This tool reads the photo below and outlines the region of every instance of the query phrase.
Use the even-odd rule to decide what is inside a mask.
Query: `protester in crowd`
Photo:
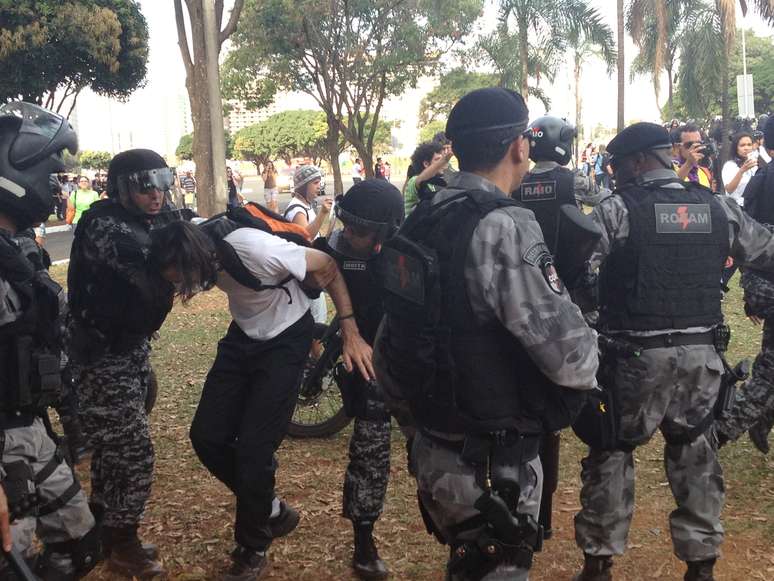
[[[264,183],[264,199],[266,204],[269,209],[277,213],[279,212],[277,179],[278,173],[276,170],[273,162],[268,161],[265,166],[264,170],[261,175],[261,177]]]
[[[240,192],[241,188],[241,176],[238,176],[230,167],[226,167],[228,196],[227,207],[237,207],[243,205],[244,199]]]
[[[334,260],[323,252],[297,245],[256,228],[237,228],[224,237],[220,249],[229,248],[243,267],[262,283],[273,287],[257,291],[241,285],[225,272],[218,277],[218,285],[228,296],[232,322],[225,336],[219,343],[216,358],[208,374],[190,431],[193,447],[202,462],[212,474],[229,487],[236,497],[235,539],[237,546],[232,553],[232,565],[221,579],[225,581],[252,581],[258,578],[267,566],[266,553],[273,540],[293,532],[299,521],[299,514],[275,493],[276,451],[283,440],[297,400],[298,380],[312,344],[314,324],[310,311],[310,300],[301,283],[328,290],[338,313],[343,344],[343,363],[348,372],[360,372],[366,380],[372,379],[371,350],[359,334],[347,288]],[[319,188],[319,169],[303,165],[296,172],[296,191],[308,196],[306,186],[316,180]]]
[[[352,177],[353,184],[356,184],[364,179],[364,170],[362,162],[362,159],[358,157],[353,164],[351,177]]]
[[[677,156],[673,161],[678,177],[683,180],[693,182],[711,189],[713,182],[713,177],[711,169],[699,163],[707,159],[707,145],[704,141],[700,129],[696,125],[688,123],[679,127],[673,135],[677,138]]]
[[[601,188],[610,189],[610,181],[612,174],[612,170],[609,164],[609,156],[607,153],[605,144],[601,144],[594,164],[594,180],[596,185]]]
[[[443,145],[437,141],[423,142],[415,149],[411,157],[410,171],[412,175],[408,179],[404,186],[404,210],[407,217],[419,202],[426,197],[430,197],[441,188],[445,187],[445,182],[441,176],[447,167],[452,153],[450,145]]]
[[[384,165],[381,157],[377,157],[374,167],[374,177],[378,179],[385,179],[384,174]]]
[[[323,174],[318,168],[312,165],[302,165],[297,168],[294,174],[294,189],[293,196],[284,213],[286,219],[305,228],[312,239],[318,236],[323,225],[330,215],[333,205],[333,199],[327,196],[322,198],[322,202],[319,206],[319,215],[315,209],[318,205],[317,198],[321,191]],[[312,301],[311,309],[314,320],[318,323],[327,323],[327,306],[324,295],[322,295]]]
[[[383,172],[384,178],[386,181],[390,181],[391,173],[391,164],[387,161],[385,161],[383,167]]]
[[[758,150],[754,148],[751,133],[744,131],[733,134],[731,140],[731,158],[722,166],[722,177],[725,193],[735,200],[739,206],[743,206],[744,202],[743,194],[748,183],[758,170]]]
[[[187,196],[191,196],[191,203],[194,203],[194,197],[196,193],[196,188],[197,184],[195,179],[192,174],[191,170],[186,170],[182,176],[180,176],[180,183],[181,187],[185,190]]]
[[[68,221],[69,224],[76,225],[79,221],[83,213],[95,202],[100,199],[99,194],[92,189],[90,181],[86,176],[80,175],[77,181],[78,185],[78,189],[72,192],[68,201],[68,207],[67,214],[72,217]]]

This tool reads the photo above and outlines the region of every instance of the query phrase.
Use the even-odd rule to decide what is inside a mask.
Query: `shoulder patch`
[[[528,264],[535,266],[539,264],[546,257],[550,257],[550,252],[545,242],[537,242],[528,248],[523,254],[522,259]]]
[[[554,264],[553,259],[549,256],[548,258],[541,261],[540,267],[544,277],[548,285],[553,292],[561,295],[564,291],[564,286],[559,276]]]

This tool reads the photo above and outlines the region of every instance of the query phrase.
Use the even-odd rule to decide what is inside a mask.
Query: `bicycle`
[[[346,372],[341,358],[342,350],[342,340],[337,316],[329,325],[317,323],[314,330],[314,339],[321,343],[322,351],[319,359],[310,353],[300,378],[299,392],[294,412],[288,426],[288,435],[297,438],[311,438],[326,437],[336,434],[349,424],[352,419],[345,411],[340,388],[341,377]]]

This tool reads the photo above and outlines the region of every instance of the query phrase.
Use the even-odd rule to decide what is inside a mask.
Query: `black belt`
[[[638,346],[644,350],[658,348],[667,348],[679,346],[700,345],[715,345],[715,334],[713,330],[707,332],[690,334],[674,333],[650,336],[625,336],[625,340]]]

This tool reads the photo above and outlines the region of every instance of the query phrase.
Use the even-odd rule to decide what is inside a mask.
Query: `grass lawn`
[[[189,581],[215,579],[228,563],[228,554],[232,547],[234,500],[227,490],[201,467],[189,443],[187,433],[207,370],[215,355],[216,344],[229,322],[225,296],[217,290],[196,298],[188,307],[176,306],[162,329],[160,340],[154,343],[153,363],[159,377],[161,392],[151,419],[157,455],[154,492],[143,527],[144,537],[160,545],[162,557],[172,579]],[[271,551],[272,569],[265,579],[337,581],[355,579],[349,569],[352,547],[351,524],[341,517],[341,493],[350,427],[332,438],[320,440],[287,440],[279,451],[278,493],[300,509],[302,522],[292,535],[275,543]],[[756,451],[746,438],[722,450],[721,457],[726,476],[727,500],[723,520],[727,533],[716,575],[721,581],[774,580],[774,462]],[[682,579],[684,567],[672,554],[667,516],[675,506],[663,471],[662,438],[657,435],[650,444],[637,450],[637,508],[626,555],[615,561],[616,580]],[[445,551],[425,531],[416,507],[415,486],[406,469],[404,441],[398,429],[393,431],[393,452],[390,485],[385,512],[376,529],[379,547],[396,580],[442,580]],[[536,558],[531,580],[569,580],[583,559],[573,540],[572,518],[579,507],[579,463],[586,449],[569,431],[562,438],[561,480],[554,504],[555,535]],[[734,330],[729,361],[756,355],[761,332],[743,317],[740,290],[736,278],[723,307]],[[88,579],[112,579],[111,575],[99,567]],[[61,281],[66,275],[65,266],[52,270]]]

